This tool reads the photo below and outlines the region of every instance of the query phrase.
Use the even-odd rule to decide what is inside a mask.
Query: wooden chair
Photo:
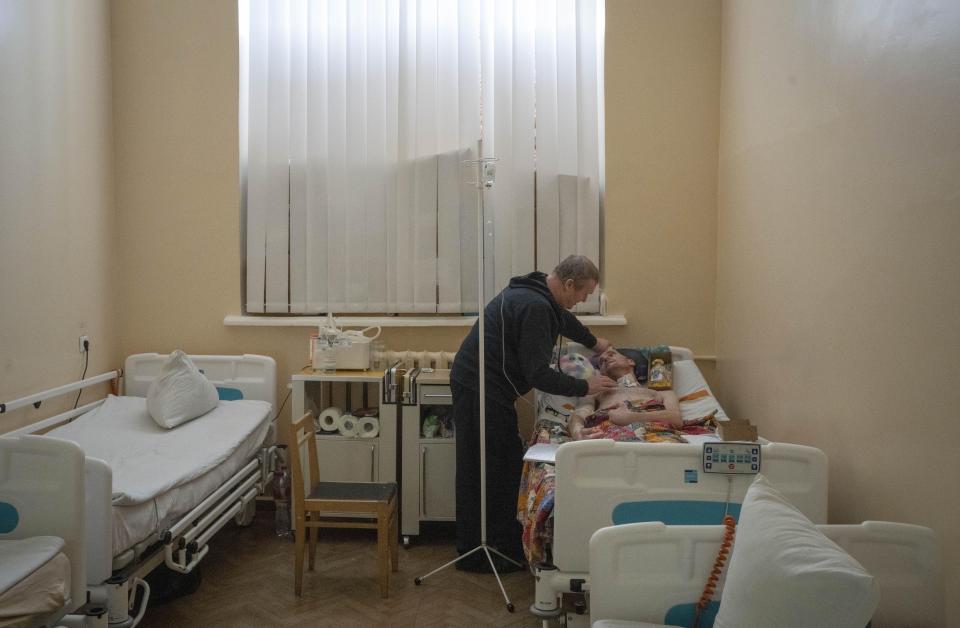
[[[295,594],[301,596],[305,537],[309,537],[309,570],[313,571],[318,528],[373,528],[377,530],[380,597],[388,597],[389,571],[398,571],[398,510],[397,485],[393,482],[380,483],[370,482],[320,482],[314,417],[308,412],[292,424],[287,438],[290,465],[295,528]],[[359,516],[374,515],[376,521],[322,518],[323,513],[355,513]],[[301,447],[307,444],[308,482],[304,481]],[[305,495],[305,486],[309,486],[309,493]]]

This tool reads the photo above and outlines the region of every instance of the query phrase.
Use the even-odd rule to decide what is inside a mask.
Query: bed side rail
[[[122,371],[114,370],[36,393],[6,402],[0,403],[0,415],[31,405],[38,409],[44,401],[63,395],[82,390],[109,381],[114,381],[112,388],[116,390],[117,382],[122,375]],[[31,424],[3,435],[7,436],[16,436],[36,433],[69,421],[100,404],[101,400],[80,407]]]
[[[171,569],[180,573],[189,573],[205,556],[209,550],[208,541],[232,518],[240,518],[249,504],[260,494],[264,494],[272,481],[275,468],[276,445],[262,449],[256,458],[251,460],[220,487],[162,534],[164,546],[164,563]]]

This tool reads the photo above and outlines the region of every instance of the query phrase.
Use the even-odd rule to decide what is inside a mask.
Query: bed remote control
[[[757,443],[729,442],[710,442],[703,444],[703,452],[702,456],[704,473],[729,474],[759,474],[761,461],[761,446]]]

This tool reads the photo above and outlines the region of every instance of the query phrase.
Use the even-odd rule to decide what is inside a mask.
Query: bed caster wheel
[[[256,504],[255,500],[249,500],[236,515],[234,518],[236,524],[241,527],[249,527],[252,523],[256,514]]]
[[[508,602],[507,607],[508,612],[513,613],[515,609],[514,605],[513,603],[509,603]]]
[[[422,584],[422,580],[420,577],[416,577],[414,580],[414,584],[418,586]]]

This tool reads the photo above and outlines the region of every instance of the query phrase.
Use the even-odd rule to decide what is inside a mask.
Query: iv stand
[[[477,190],[477,239],[478,261],[478,300],[479,384],[480,478],[481,486],[481,536],[480,545],[422,576],[414,579],[414,584],[419,585],[428,577],[479,551],[483,552],[486,556],[506,604],[507,610],[512,613],[515,609],[504,588],[495,564],[492,559],[491,552],[522,568],[520,563],[506,556],[495,548],[487,545],[486,455],[485,370],[485,311],[484,266],[484,230],[483,189],[492,187],[495,176],[495,164],[497,158],[481,158],[474,160],[466,160],[461,164],[476,166],[477,179],[474,183]],[[478,140],[478,156],[482,156],[482,140]]]

